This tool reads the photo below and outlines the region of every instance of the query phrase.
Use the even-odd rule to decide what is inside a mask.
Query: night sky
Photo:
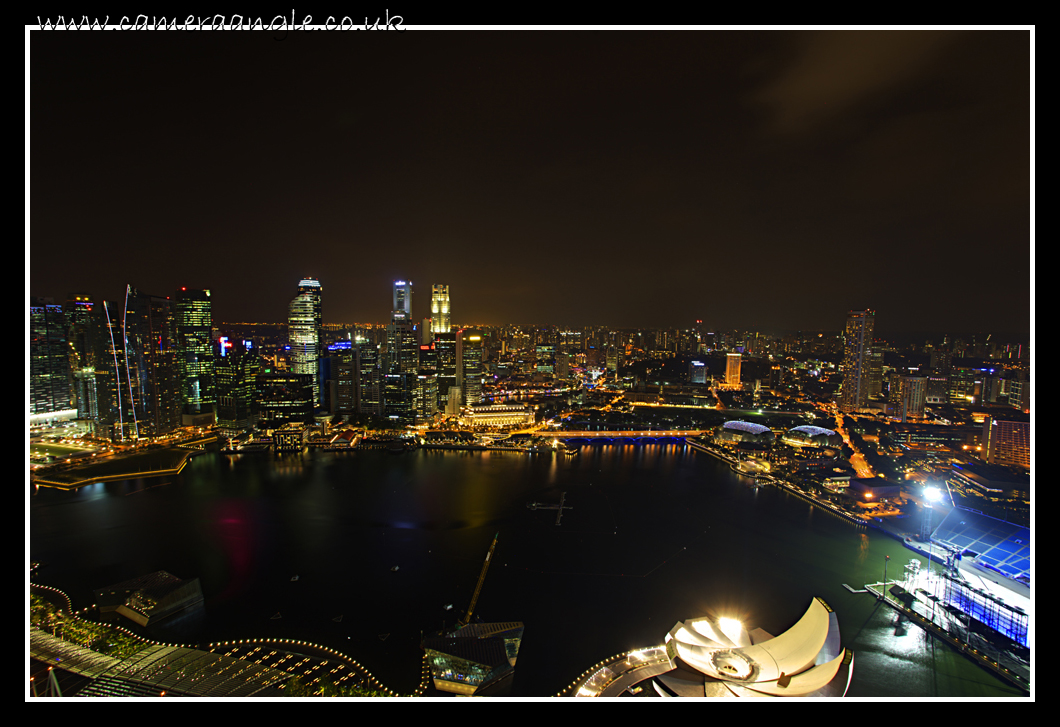
[[[216,321],[281,321],[303,275],[322,280],[324,322],[387,322],[394,278],[414,281],[413,317],[427,317],[431,283],[450,284],[454,324],[538,323],[682,328],[701,318],[710,329],[839,330],[849,309],[875,308],[879,335],[927,331],[1026,335],[1031,330],[1033,258],[1031,176],[1032,33],[1028,30],[934,31],[429,31],[392,32],[292,32],[281,42],[268,32],[31,32],[29,38],[27,294],[63,299],[75,290],[119,300],[127,283],[154,295],[170,295],[181,286],[211,288]]]

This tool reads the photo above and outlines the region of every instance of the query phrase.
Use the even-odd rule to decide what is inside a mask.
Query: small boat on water
[[[453,604],[451,603],[444,605],[444,610],[448,610],[446,611],[452,610],[453,606]]]
[[[340,615],[332,619],[335,622],[341,622],[343,617],[344,616]]]
[[[399,566],[396,565],[389,569],[393,572],[395,572],[399,570]]]
[[[387,633],[386,634],[382,634],[378,635],[378,637],[381,641],[385,641],[387,637],[391,634]]]
[[[282,618],[282,617],[279,611],[276,614],[271,617],[271,620],[274,620]]]
[[[300,580],[298,575],[294,575],[291,579],[292,582]]]

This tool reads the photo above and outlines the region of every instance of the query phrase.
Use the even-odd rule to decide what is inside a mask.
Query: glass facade
[[[319,360],[321,353],[322,331],[322,289],[318,280],[311,278],[306,278],[299,282],[298,293],[289,305],[288,322],[290,353],[290,370],[297,374],[307,374],[312,376],[312,389],[314,406],[321,401],[321,388],[318,376]]]
[[[187,414],[196,414],[213,410],[216,400],[212,335],[212,315],[210,290],[189,290],[182,288],[176,295],[175,313],[178,342],[178,362],[183,412]]]

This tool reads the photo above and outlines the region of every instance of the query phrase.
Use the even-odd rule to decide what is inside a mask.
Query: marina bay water
[[[68,592],[76,608],[91,604],[91,590],[158,570],[201,582],[206,607],[159,630],[154,638],[183,643],[269,637],[303,639],[341,650],[362,663],[391,689],[409,691],[419,682],[420,635],[454,623],[468,606],[493,534],[501,535],[474,614],[486,621],[523,621],[525,634],[510,692],[512,696],[553,696],[594,663],[625,650],[659,644],[674,622],[706,614],[727,615],[777,635],[795,622],[818,595],[838,613],[844,645],[856,652],[850,697],[1017,697],[1023,695],[868,596],[844,589],[882,580],[886,555],[892,579],[915,554],[884,533],[849,523],[775,487],[757,487],[719,461],[679,442],[583,445],[578,456],[504,452],[378,451],[232,456],[210,453],[194,458],[178,477],[96,484],[73,492],[42,489],[31,497],[28,540],[31,558],[45,564],[36,580]],[[529,502],[557,504],[564,492],[567,509],[557,527],[556,510],[527,508]]]

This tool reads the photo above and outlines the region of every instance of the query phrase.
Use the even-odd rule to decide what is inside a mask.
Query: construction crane
[[[480,594],[485,577],[488,570],[495,547],[499,536],[499,532],[496,533],[493,541],[487,553],[474,593],[467,611],[465,615],[457,624],[457,630],[467,625],[470,621],[474,607]]]

